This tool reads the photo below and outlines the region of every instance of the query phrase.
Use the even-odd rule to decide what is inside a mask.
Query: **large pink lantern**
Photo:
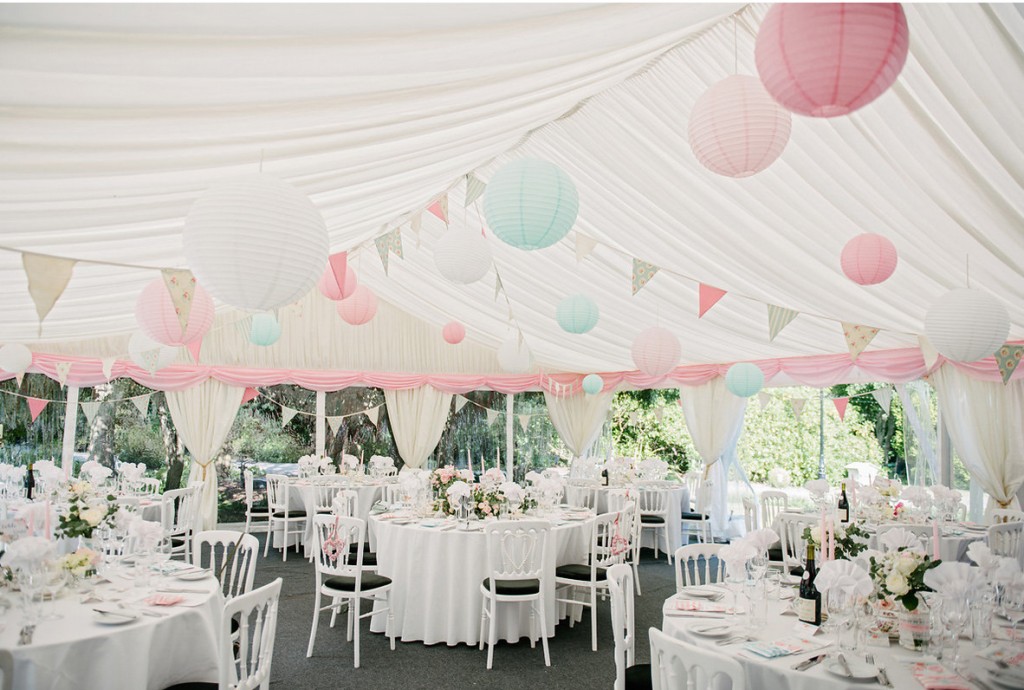
[[[318,283],[318,289],[326,298],[336,301],[346,299],[354,293],[358,285],[358,280],[354,270],[350,267],[347,267],[344,273],[343,286],[339,286],[331,265],[329,263]]]
[[[870,233],[864,233],[853,238],[845,245],[840,257],[842,270],[849,279],[861,285],[873,285],[883,282],[891,276],[897,266],[897,252],[893,243],[881,235]]]
[[[639,334],[632,343],[632,357],[635,364],[640,371],[651,376],[661,376],[668,373],[677,366],[681,353],[680,343],[674,334],[662,327],[651,327]]]
[[[781,105],[794,113],[817,117],[834,117],[848,114],[873,101],[893,84],[903,67],[908,53],[909,39],[906,17],[900,3],[876,3],[792,4],[774,4],[767,13],[758,33],[755,49],[757,71],[766,90]]]
[[[465,329],[463,325],[456,321],[451,321],[446,324],[443,329],[442,334],[445,341],[450,344],[459,344],[465,338]]]
[[[183,332],[177,311],[163,277],[157,277],[144,288],[136,300],[135,311],[136,320],[142,331],[151,339],[163,345],[177,347],[193,342],[202,337],[212,326],[215,309],[213,301],[207,292],[196,283],[190,292],[191,304],[187,326]]]
[[[342,319],[352,325],[364,325],[374,318],[377,310],[377,299],[374,292],[364,285],[359,285],[351,295],[337,303],[337,310]]]
[[[779,157],[789,140],[791,129],[791,115],[768,95],[760,81],[755,77],[744,75],[732,75],[716,83],[701,95],[694,106],[689,121],[689,144],[701,165],[718,174],[736,178],[748,177],[765,169]]]

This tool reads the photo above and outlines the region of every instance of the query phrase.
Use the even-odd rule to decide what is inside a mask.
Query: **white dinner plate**
[[[878,671],[876,666],[860,659],[852,658],[847,658],[847,662],[850,668],[851,674],[847,675],[837,660],[833,659],[828,661],[825,665],[826,670],[834,675],[853,680],[876,680]]]
[[[1001,672],[997,670],[988,670],[988,680],[994,684],[1001,688],[1009,688],[1015,690],[1019,690],[1022,686],[1024,676],[1019,675],[1017,671],[1007,672]]]
[[[98,611],[93,612],[93,620],[98,623],[112,626],[123,625],[135,622],[139,619],[139,614],[133,612],[115,613],[113,612],[109,613]]]
[[[689,631],[699,636],[709,638],[722,638],[727,637],[735,632],[735,627],[731,624],[723,624],[720,623],[716,624],[704,625],[690,628]]]
[[[174,578],[185,581],[196,581],[205,579],[210,576],[210,572],[206,569],[197,569],[174,574]]]

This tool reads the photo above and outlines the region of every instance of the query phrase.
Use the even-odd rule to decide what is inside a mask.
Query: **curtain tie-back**
[[[1010,507],[1013,502],[1013,496],[1011,498],[1005,501],[1000,500],[996,498],[997,503],[1001,509],[1006,509]]]

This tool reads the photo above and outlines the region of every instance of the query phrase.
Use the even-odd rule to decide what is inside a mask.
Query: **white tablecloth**
[[[654,548],[657,534],[662,534],[659,546],[661,550],[673,554],[678,547],[682,545],[682,539],[681,516],[683,508],[689,511],[690,503],[689,489],[685,486],[681,486],[669,488],[667,531],[644,530],[641,544],[643,548]],[[626,486],[622,487],[601,487],[598,491],[597,510],[599,514],[608,513],[608,494],[610,490],[635,489],[635,487]]]
[[[313,547],[313,486],[306,480],[297,479],[290,480],[289,493],[289,510],[306,510],[307,516],[303,537],[304,553],[307,558],[311,555]],[[372,505],[383,497],[384,483],[368,484],[345,485],[345,488],[356,491],[359,499],[359,518],[367,521]],[[273,536],[273,548],[280,548],[283,541],[284,526],[281,524],[275,528]],[[294,546],[297,536],[293,533],[288,539],[288,546]]]
[[[218,675],[216,639],[224,602],[215,578],[200,581],[175,582],[190,589],[204,587],[209,594],[187,595],[206,599],[196,607],[177,606],[154,609],[169,614],[162,618],[142,616],[135,622],[111,626],[96,622],[92,608],[100,604],[81,604],[81,594],[68,593],[42,605],[45,613],[56,611],[64,618],[42,622],[37,626],[31,646],[17,646],[22,614],[16,609],[9,610],[2,618],[4,626],[0,630],[0,649],[14,656],[14,688],[31,690],[80,690],[84,688],[102,688],[106,690],[156,690],[187,681],[217,681]]]
[[[482,599],[480,587],[487,574],[485,536],[482,531],[440,531],[441,527],[427,528],[416,525],[399,525],[371,516],[370,527],[376,536],[379,573],[392,579],[391,601],[395,636],[403,641],[421,641],[427,644],[444,643],[449,645],[478,643]],[[548,560],[550,564],[545,602],[548,634],[553,635],[559,612],[555,604],[554,570],[557,565],[585,562],[589,548],[592,519],[553,526],[548,539]],[[523,637],[532,637],[528,604],[499,605],[497,632],[499,639],[514,642]],[[371,631],[385,632],[386,615],[372,617]]]

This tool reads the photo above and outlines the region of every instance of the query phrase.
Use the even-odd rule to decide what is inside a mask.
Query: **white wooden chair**
[[[332,504],[332,512],[336,515],[347,517],[359,517],[359,496],[358,492],[348,489],[343,489],[334,496]]]
[[[298,553],[303,539],[307,514],[306,510],[294,510],[289,507],[290,480],[287,476],[268,474],[266,478],[267,486],[267,497],[270,514],[268,524],[268,531],[263,556],[267,556],[270,543],[273,539],[276,525],[281,525],[283,533],[281,545],[283,561],[287,560],[289,535],[296,535],[295,548]]]
[[[688,498],[687,505],[680,506],[683,512],[691,512],[695,503],[698,491],[702,482],[703,473],[699,471],[688,471],[682,477],[682,483],[686,486]]]
[[[1009,522],[1024,522],[1024,511],[1013,509],[995,509],[991,511],[990,520],[990,524],[997,524]]]
[[[713,481],[709,479],[704,479],[696,490],[695,507],[694,512],[683,512],[681,518],[681,524],[683,543],[688,543],[690,532],[694,533],[700,543],[707,543],[712,541],[710,525],[710,512],[712,500]]]
[[[817,516],[785,512],[778,515],[780,541],[782,549],[783,567],[783,572],[787,573],[794,568],[803,566],[806,554],[806,541],[802,538],[805,527],[815,527],[820,520]]]
[[[789,505],[788,496],[786,492],[775,490],[765,490],[760,493],[759,499],[760,507],[760,524],[766,527],[774,528],[776,519],[782,512],[788,512]]]
[[[608,513],[622,512],[628,509],[632,517],[632,532],[630,536],[630,547],[624,562],[633,568],[633,581],[637,595],[642,595],[639,577],[638,566],[640,561],[641,539],[641,527],[639,510],[637,509],[636,494],[628,489],[617,489],[608,491],[607,500]]]
[[[492,669],[494,648],[497,642],[497,617],[499,604],[530,604],[530,622],[536,624],[535,634],[541,639],[545,666],[550,666],[545,604],[545,585],[547,569],[547,543],[551,524],[543,520],[494,521],[485,526],[488,577],[481,582],[480,590],[482,597],[479,644],[480,651],[487,645],[487,670]],[[531,648],[535,647],[534,631],[531,631],[530,642]]]
[[[650,531],[654,533],[654,540],[655,560],[658,556],[660,544],[664,542],[664,550],[669,563],[672,564],[672,546],[669,542],[668,529],[670,490],[641,486],[638,493],[641,528],[641,540],[644,531]]]
[[[359,518],[317,514],[314,518],[314,543],[316,558],[316,581],[314,615],[307,651],[307,658],[312,656],[321,612],[331,610],[330,626],[333,628],[343,601],[348,603],[347,633],[349,641],[353,641],[354,668],[360,667],[360,620],[387,611],[386,635],[390,638],[391,650],[395,649],[393,630],[393,613],[389,602],[392,580],[368,570],[363,565],[363,541],[365,537],[365,522]],[[383,603],[383,608],[360,613],[362,599]],[[331,600],[325,607],[320,605],[324,595]],[[356,544],[356,549],[352,551],[351,544]]]
[[[994,555],[1013,558],[1020,563],[1024,563],[1024,522],[1014,522],[995,523],[988,528],[988,544],[991,551]]]
[[[720,583],[724,581],[724,561],[716,557],[723,545],[717,544],[691,544],[679,547],[675,553],[675,579],[677,592],[688,586],[701,585],[715,582]],[[711,561],[712,557],[716,558],[717,565],[713,567]]]
[[[196,533],[192,550],[193,564],[199,567],[209,568],[214,576],[218,578],[225,600],[249,592],[253,584],[256,567],[256,557],[259,547],[256,537],[242,532],[227,530],[211,530]]]
[[[589,483],[571,482],[565,487],[565,500],[567,505],[577,508],[584,508],[596,513],[598,493],[598,487]]]
[[[633,580],[633,572],[627,564],[617,564],[608,569],[608,576],[612,621],[616,675],[614,690],[639,690],[651,687],[651,664],[635,664],[635,626]]]
[[[725,654],[678,640],[653,627],[649,629],[653,690],[712,690],[723,686],[719,679],[723,677],[728,679],[731,684],[731,690],[746,690],[746,678],[743,668],[739,662]]]
[[[335,497],[343,488],[335,481],[329,479],[323,480],[314,478],[310,480],[310,487],[311,491],[312,505],[307,507],[307,513],[311,507],[313,514],[322,514],[331,513],[333,509],[333,502]]]
[[[181,555],[186,562],[191,562],[191,549],[198,513],[200,493],[202,489],[202,485],[193,485],[188,487],[165,492],[161,497],[161,522],[163,527],[164,539],[170,542],[172,549],[172,556]]]
[[[243,477],[245,493],[246,516],[245,533],[251,533],[251,525],[254,520],[262,520],[267,528],[269,540],[269,527],[268,525],[270,513],[269,508],[265,509],[255,507],[254,483],[254,476],[251,470],[247,469],[243,473]]]
[[[758,510],[757,505],[753,497],[744,495],[742,498],[742,503],[744,511],[744,522],[745,530],[747,534],[758,529]]]

